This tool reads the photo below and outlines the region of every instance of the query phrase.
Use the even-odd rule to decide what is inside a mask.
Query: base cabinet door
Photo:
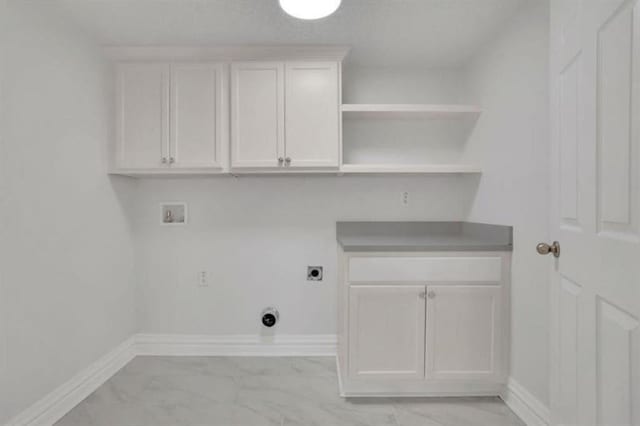
[[[354,379],[424,379],[425,301],[424,297],[425,287],[408,285],[374,286],[359,285],[349,287],[349,376]]]
[[[502,309],[501,298],[502,290],[501,286],[459,285],[427,286],[426,353],[426,380],[499,381],[503,380],[502,343]]]

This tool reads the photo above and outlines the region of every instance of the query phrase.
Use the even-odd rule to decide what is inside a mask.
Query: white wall
[[[477,58],[470,68],[470,83],[474,97],[480,102],[484,110],[468,143],[468,156],[483,167],[484,172],[468,220],[514,225],[514,245],[512,277],[512,377],[548,406],[549,360],[549,259],[536,254],[535,247],[538,242],[548,241],[549,171],[548,32],[548,1],[529,1],[516,17],[494,42],[478,53]]]
[[[419,69],[375,68],[345,66],[343,70],[343,103],[423,103],[463,103],[471,101],[471,95],[468,89],[466,68]]]
[[[138,252],[137,265],[140,271],[138,293],[139,324],[142,332],[226,335],[231,334],[260,334],[259,314],[262,308],[273,304],[281,311],[281,322],[276,333],[291,335],[336,334],[336,255],[335,222],[339,220],[455,220],[465,217],[473,186],[467,180],[456,178],[351,178],[319,177],[307,178],[247,177],[200,180],[150,180],[142,182],[138,189],[136,235]],[[164,227],[160,225],[159,203],[163,201],[186,201],[189,205],[189,225],[185,227]],[[306,265],[321,265],[325,267],[325,281],[313,284],[306,281]],[[197,275],[200,270],[210,272],[210,287],[197,287]],[[411,191],[411,204],[407,207],[401,206],[401,191]]]
[[[5,387],[0,414],[0,424],[48,393],[130,336],[134,332],[133,284],[133,247],[126,215],[122,207],[129,192],[121,180],[110,181],[106,173],[106,146],[111,131],[110,106],[112,79],[97,47],[65,21],[45,2],[10,1],[5,17],[7,43],[6,84],[3,90],[4,144],[2,168],[6,191],[3,207],[4,229],[0,270],[2,274],[2,318],[7,324],[7,374],[2,383]]]

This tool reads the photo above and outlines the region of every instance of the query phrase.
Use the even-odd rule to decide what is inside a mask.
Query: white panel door
[[[425,313],[424,286],[408,286],[394,285],[392,286],[351,286],[349,292],[349,373],[352,378],[409,379],[424,379],[424,353]]]
[[[126,169],[153,169],[162,168],[168,161],[168,116],[169,66],[162,64],[120,64],[118,68],[117,107],[117,138],[116,167]]]
[[[552,298],[552,383],[551,406],[553,425],[596,425],[627,426],[640,424],[640,135],[640,9],[637,0],[553,0],[552,5],[552,160],[554,181],[552,203],[553,235],[561,244],[560,258],[554,260]]]
[[[501,296],[502,290],[501,286],[455,285],[447,286],[427,286],[426,352],[426,378],[432,380],[480,380],[499,381],[504,379],[502,366],[503,340],[502,307]]]
[[[226,133],[225,70],[224,65],[220,64],[176,64],[171,67],[171,113],[170,161],[173,168],[199,168],[222,169],[227,161],[224,156],[226,152]]]
[[[283,166],[284,154],[284,64],[277,62],[249,62],[232,64],[232,130],[232,168],[277,168]]]
[[[286,64],[285,128],[286,166],[292,168],[335,168],[339,167],[340,145],[340,97],[339,68],[337,62],[291,62]]]

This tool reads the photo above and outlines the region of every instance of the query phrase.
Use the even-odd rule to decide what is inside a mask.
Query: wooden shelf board
[[[342,174],[481,174],[482,170],[479,167],[467,165],[447,165],[443,164],[423,165],[418,164],[414,165],[406,164],[344,164],[341,168]]]
[[[462,118],[468,116],[478,116],[482,111],[479,106],[471,105],[449,105],[427,104],[343,104],[341,109],[345,118],[368,117],[408,117],[431,118]]]

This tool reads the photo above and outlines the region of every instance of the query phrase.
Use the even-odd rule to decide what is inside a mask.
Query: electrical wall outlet
[[[201,287],[208,287],[209,285],[209,280],[208,273],[205,271],[200,271],[198,274],[198,286]]]
[[[310,281],[322,281],[323,277],[323,267],[321,266],[308,266],[307,275],[307,280]]]

